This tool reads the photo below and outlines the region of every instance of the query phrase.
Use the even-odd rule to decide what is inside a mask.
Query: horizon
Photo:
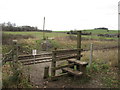
[[[15,24],[18,26],[23,26],[27,25],[28,26],[32,26],[37,27],[42,30],[43,26],[43,20],[44,16],[46,18],[45,25],[45,30],[61,31],[78,30],[92,29],[101,27],[105,27],[109,29],[110,30],[118,30],[118,4],[119,0],[97,0],[98,1],[94,0],[89,1],[87,0],[83,1],[75,0],[67,1],[69,0],[62,0],[58,1],[54,0],[35,0],[37,1],[31,0],[18,0],[20,1],[12,0],[2,0],[0,4],[0,12],[1,10],[0,19],[0,23],[7,22],[17,23]],[[45,6],[47,7],[44,7]]]
[[[107,30],[105,29],[98,29],[92,28],[94,29],[79,29],[81,30],[77,29],[72,30],[73,31],[77,31],[86,30]],[[15,23],[9,22],[13,25],[14,23],[15,26],[12,27],[23,27],[21,26],[15,25],[17,24]],[[71,31],[71,30],[50,30],[53,31],[64,31],[62,32],[67,31]],[[27,25],[23,25],[23,26],[27,26],[34,27],[34,26]],[[7,22],[4,22],[4,23],[6,27],[8,22],[6,23]],[[99,28],[107,28],[105,27],[96,27]],[[39,29],[37,26],[39,32],[39,30],[42,30],[44,29]],[[3,23],[0,23],[1,26]],[[110,30],[110,29],[108,27],[108,30]],[[44,30],[48,30],[50,29],[46,29]],[[117,31],[119,30],[115,30],[116,32]],[[114,31],[114,30],[112,30],[110,31],[113,31]],[[118,28],[119,28],[119,27],[118,26]],[[28,32],[29,32],[29,31],[28,30]]]

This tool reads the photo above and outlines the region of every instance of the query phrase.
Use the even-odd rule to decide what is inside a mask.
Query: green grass
[[[81,30],[84,32],[89,32],[87,33],[91,32],[93,34],[117,34],[118,32],[118,30],[109,30],[109,32],[106,31],[108,30],[96,30],[92,29],[94,30]]]

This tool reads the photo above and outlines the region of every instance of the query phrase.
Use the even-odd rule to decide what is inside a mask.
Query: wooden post
[[[93,44],[91,42],[90,49],[90,57],[89,62],[89,66],[91,66],[93,57]]]
[[[46,66],[44,69],[44,77],[43,78],[45,79],[49,77],[49,66]]]
[[[56,70],[54,68],[56,67],[56,63],[55,59],[56,57],[56,53],[54,52],[52,52],[52,59],[51,72],[51,76],[55,76]]]
[[[80,49],[81,49],[81,31],[78,31],[77,34],[77,48]],[[81,56],[80,53],[81,55],[81,51],[78,51],[77,57],[78,55],[77,60],[80,60]]]
[[[18,61],[18,47],[17,40],[13,40],[13,61],[16,62]]]
[[[81,31],[78,31],[77,34],[77,48],[80,49],[81,49]],[[81,58],[81,50],[78,50],[77,56],[77,60],[80,60]],[[78,65],[76,65],[76,69],[79,70],[80,70],[80,66]]]

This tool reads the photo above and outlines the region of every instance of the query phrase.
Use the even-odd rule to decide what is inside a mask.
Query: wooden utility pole
[[[81,31],[77,31],[77,48],[80,49],[81,49]],[[81,54],[80,56],[81,52],[81,51],[79,49],[78,54],[77,60],[81,60],[80,59]]]
[[[43,27],[43,40],[45,40],[45,31],[44,33],[45,27],[45,18],[44,16]]]

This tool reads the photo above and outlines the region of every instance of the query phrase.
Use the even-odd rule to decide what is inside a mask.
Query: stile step
[[[84,66],[88,65],[88,62],[85,62],[74,59],[68,59],[67,61],[74,63],[78,65],[80,65]]]
[[[61,69],[69,73],[70,74],[78,76],[81,76],[83,73],[79,71],[74,70],[70,68],[65,68]]]

